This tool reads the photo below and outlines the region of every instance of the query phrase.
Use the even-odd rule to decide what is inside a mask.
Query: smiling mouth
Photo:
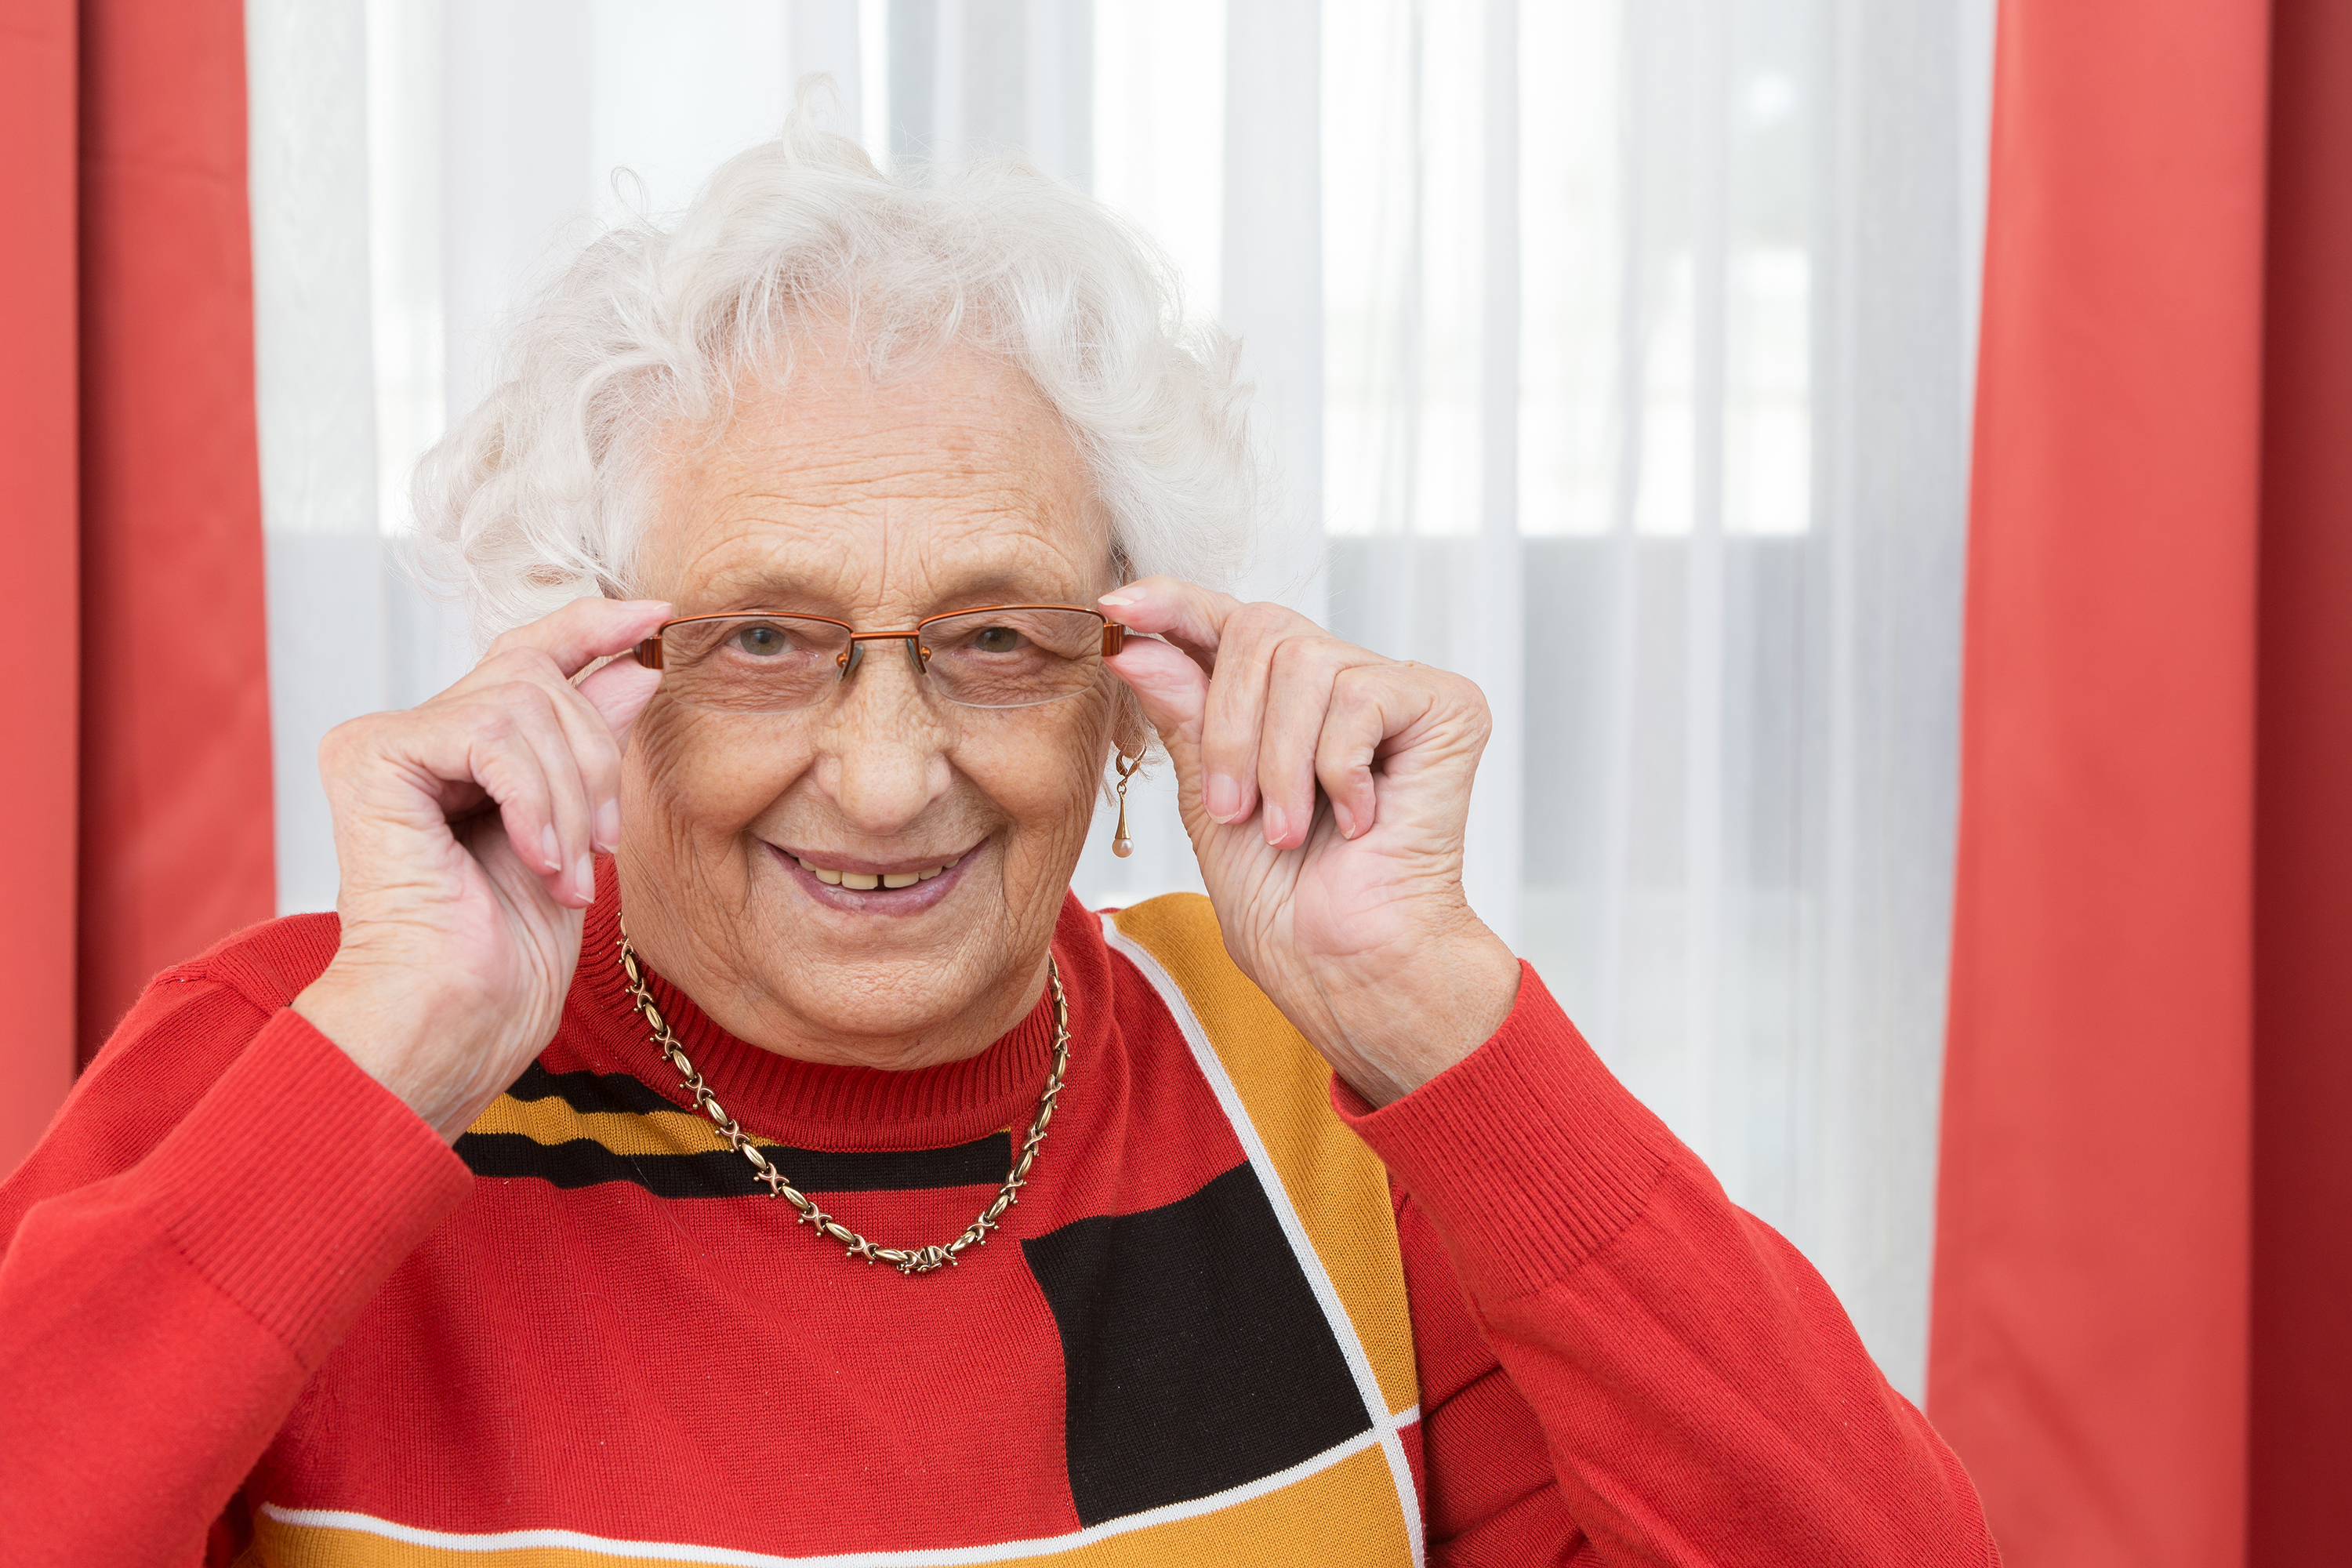
[[[893,867],[843,865],[834,857],[812,858],[779,847],[778,852],[823,884],[859,892],[903,890],[931,880],[954,868],[970,853],[970,849],[929,865],[899,865]],[[837,861],[831,865],[818,863],[825,858]]]

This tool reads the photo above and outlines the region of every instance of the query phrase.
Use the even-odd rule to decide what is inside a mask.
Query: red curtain
[[[2250,1561],[2263,1568],[2352,1559],[2352,8],[2336,0],[2279,0],[2274,16],[2271,117],[2255,857],[2253,1260],[2252,1300]]]
[[[1930,1373],[1930,1411],[1976,1475],[2011,1568],[2335,1561],[2347,1552],[2347,1317],[2352,945],[2352,469],[2341,449],[2352,428],[2352,182],[2345,7],[2293,0],[2271,7],[2229,0],[2009,0],[2000,12],[1969,574],[1961,825]]]
[[[242,5],[235,0],[9,0],[0,28],[0,115],[9,130],[10,238],[0,277],[8,354],[0,376],[0,489],[8,558],[24,590],[8,712],[13,756],[0,799],[16,831],[5,886],[12,987],[0,1068],[0,1168],[28,1149],[69,1079],[154,972],[274,911],[274,883],[262,557],[255,426]]]
[[[5,885],[0,885],[0,949],[11,972],[8,1005],[0,1009],[0,1169],[11,1168],[34,1142],[70,1083],[74,1068],[74,957],[77,899],[79,574],[76,444],[76,62],[72,0],[11,0],[0,16],[0,209],[8,218],[0,250],[0,542],[12,584],[8,636],[16,654],[0,688],[0,727],[8,758],[0,767],[0,820],[12,825]]]

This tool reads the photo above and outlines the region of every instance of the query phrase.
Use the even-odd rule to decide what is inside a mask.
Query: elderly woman
[[[1951,1454],[1874,1367],[1824,1283],[1610,1077],[1547,994],[1464,901],[1461,837],[1488,716],[1468,682],[1349,646],[1289,612],[1214,592],[1256,490],[1229,344],[1180,319],[1159,265],[1085,197],[1006,165],[925,189],[883,180],[850,143],[802,126],[729,163],[674,229],[629,226],[593,245],[520,323],[509,380],[429,459],[418,500],[496,638],[473,673],[421,708],[345,724],[323,749],[342,870],[338,915],[273,921],[158,977],[0,1199],[0,1518],[12,1560],[96,1563],[1968,1563],[1993,1555],[1972,1490]],[[1066,890],[1098,798],[1158,738],[1209,893],[1090,914]]]

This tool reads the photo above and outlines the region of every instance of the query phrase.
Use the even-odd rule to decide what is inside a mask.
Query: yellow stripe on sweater
[[[593,1140],[616,1154],[627,1156],[693,1154],[727,1151],[728,1145],[707,1118],[682,1110],[650,1112],[582,1112],[559,1097],[523,1101],[502,1094],[467,1130],[473,1134],[520,1134],[543,1145],[553,1146],[577,1140]],[[764,1147],[775,1147],[773,1141],[746,1133],[746,1142]]]

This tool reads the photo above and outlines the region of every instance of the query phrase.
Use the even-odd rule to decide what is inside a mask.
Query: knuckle
[[[1231,619],[1248,634],[1262,637],[1270,637],[1290,628],[1295,614],[1285,606],[1269,601],[1256,601],[1241,605],[1233,614]]]
[[[476,706],[465,715],[465,727],[478,741],[499,743],[513,739],[518,731],[517,716],[510,703],[498,700],[487,700]]]
[[[574,753],[584,772],[592,773],[597,783],[605,783],[618,774],[621,763],[620,751],[608,734],[592,734],[574,745]]]
[[[1327,639],[1296,631],[1281,636],[1272,651],[1271,661],[1277,674],[1285,679],[1294,679],[1309,676],[1333,664]]]
[[[319,749],[319,760],[322,772],[342,772],[371,748],[382,727],[382,716],[368,715],[345,721],[331,728],[321,739]]]
[[[552,708],[550,694],[545,687],[529,679],[509,679],[491,689],[496,706],[519,719],[539,719],[550,716]]]
[[[1386,681],[1379,666],[1350,665],[1336,673],[1333,681],[1333,704],[1351,710],[1359,710],[1377,702],[1379,692]]]
[[[492,642],[477,668],[483,673],[506,681],[552,672],[555,664],[546,651],[524,638],[522,631],[512,631],[503,635]]]
[[[494,637],[486,647],[480,664],[485,666],[496,661],[510,658],[530,647],[530,626],[511,627]]]

